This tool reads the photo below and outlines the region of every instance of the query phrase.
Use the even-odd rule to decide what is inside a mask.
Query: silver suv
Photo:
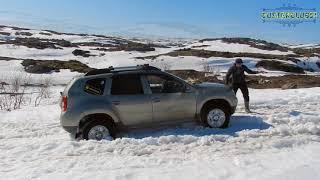
[[[63,128],[70,133],[75,134],[76,138],[100,140],[105,139],[113,139],[120,132],[128,129],[177,125],[186,122],[194,121],[212,128],[224,128],[228,127],[230,117],[235,111],[237,104],[237,99],[233,91],[229,88],[222,84],[209,83],[205,83],[193,85],[171,74],[164,72],[157,68],[147,65],[140,65],[136,66],[115,68],[111,67],[103,69],[92,70],[83,76],[73,79],[61,94],[61,112],[60,121]]]

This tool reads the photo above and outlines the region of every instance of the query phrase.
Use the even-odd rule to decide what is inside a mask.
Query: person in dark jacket
[[[226,75],[226,85],[230,86],[236,94],[238,90],[239,89],[240,89],[243,95],[245,107],[245,111],[248,113],[250,113],[251,112],[249,106],[249,93],[246,81],[245,80],[245,73],[243,72],[247,72],[249,74],[256,74],[259,72],[251,70],[246,66],[244,65],[242,59],[238,58],[239,59],[236,59],[234,64],[228,71]]]

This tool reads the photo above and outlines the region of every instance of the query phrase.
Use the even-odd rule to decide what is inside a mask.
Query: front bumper
[[[234,114],[236,110],[236,107],[238,106],[232,106],[231,109],[231,114]]]
[[[76,134],[77,132],[78,127],[76,126],[62,126],[64,130],[72,134]]]

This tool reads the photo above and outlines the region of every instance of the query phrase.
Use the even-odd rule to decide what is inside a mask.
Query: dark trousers
[[[247,102],[249,102],[249,93],[248,88],[246,83],[242,83],[240,84],[232,84],[232,88],[235,93],[235,95],[240,87],[240,89],[243,95],[244,100]]]

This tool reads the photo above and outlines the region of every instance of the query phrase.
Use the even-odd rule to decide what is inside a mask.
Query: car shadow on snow
[[[190,123],[175,127],[152,129],[134,130],[127,133],[122,137],[134,138],[139,139],[149,137],[156,137],[174,135],[178,136],[189,135],[198,137],[212,135],[224,135],[237,136],[237,133],[244,130],[254,130],[252,129],[263,130],[273,126],[263,121],[261,117],[254,116],[240,115],[236,115],[231,117],[229,127],[225,129],[219,129],[215,128],[215,129],[203,127],[195,124]]]

